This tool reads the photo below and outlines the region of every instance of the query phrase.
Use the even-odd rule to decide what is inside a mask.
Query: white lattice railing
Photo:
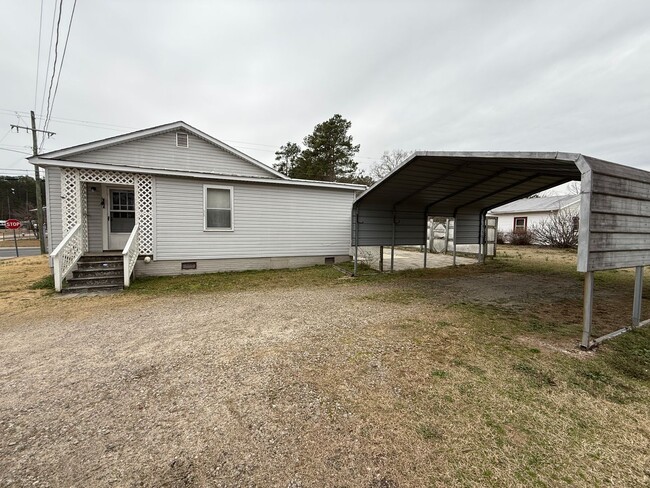
[[[133,229],[122,253],[124,265],[124,287],[128,287],[130,284],[130,279],[139,255],[139,224],[136,224]]]
[[[55,288],[57,292],[61,292],[63,280],[69,273],[82,255],[84,251],[83,226],[81,222],[75,224],[72,228],[55,249],[51,255],[53,261]]]

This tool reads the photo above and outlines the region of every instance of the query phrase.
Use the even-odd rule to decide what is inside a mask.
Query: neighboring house
[[[560,210],[568,210],[578,212],[580,203],[580,195],[563,195],[557,196],[522,199],[496,208],[487,213],[488,215],[498,217],[498,232],[505,234],[512,233],[525,233],[533,226],[547,219]]]
[[[365,186],[291,179],[182,121],[160,126],[52,152],[29,158],[31,163],[44,168],[48,211],[49,250],[57,289],[65,276],[78,288],[90,288],[97,273],[87,273],[84,269],[115,268],[112,273],[113,282],[123,272],[126,287],[134,269],[135,276],[214,272],[219,271],[303,266],[349,260],[352,202]]]

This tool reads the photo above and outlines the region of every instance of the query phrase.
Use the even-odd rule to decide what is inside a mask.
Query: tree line
[[[15,218],[21,220],[29,220],[34,217],[35,213],[29,211],[36,208],[36,191],[34,178],[27,176],[0,176],[0,220],[6,220],[10,218]],[[44,186],[41,185],[43,203],[45,200],[45,195]]]

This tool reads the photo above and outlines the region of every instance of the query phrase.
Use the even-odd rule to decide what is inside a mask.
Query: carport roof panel
[[[482,195],[489,196],[489,206],[505,203],[494,192],[494,188],[515,189],[518,178],[522,183],[521,190],[522,197],[561,182],[580,179],[580,170],[575,166],[580,154],[553,152],[441,152],[419,151],[414,153],[404,162],[386,177],[371,187],[357,198],[357,203],[370,203],[387,205],[420,206],[436,202],[435,194],[441,190],[448,195],[459,192],[453,204],[463,204],[463,202],[480,202]],[[531,180],[540,177],[538,186]],[[508,200],[512,198],[512,191],[509,191]]]

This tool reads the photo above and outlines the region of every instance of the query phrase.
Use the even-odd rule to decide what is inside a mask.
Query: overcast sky
[[[361,147],[358,160],[365,169],[386,150],[512,150],[577,152],[650,170],[650,0],[576,1],[475,0],[461,1],[229,1],[118,1],[78,0],[50,128],[58,134],[46,142],[44,150],[52,150],[181,119],[269,165],[274,162],[274,150],[288,141],[299,142],[318,124],[338,112],[352,122],[351,134]],[[0,27],[0,175],[31,168],[17,151],[31,152],[31,136],[7,132],[11,123],[28,124],[27,112],[33,108],[40,115],[55,0],[44,0],[39,79],[36,86],[40,2],[36,0],[1,0]],[[61,53],[74,0],[63,0],[59,57]]]

